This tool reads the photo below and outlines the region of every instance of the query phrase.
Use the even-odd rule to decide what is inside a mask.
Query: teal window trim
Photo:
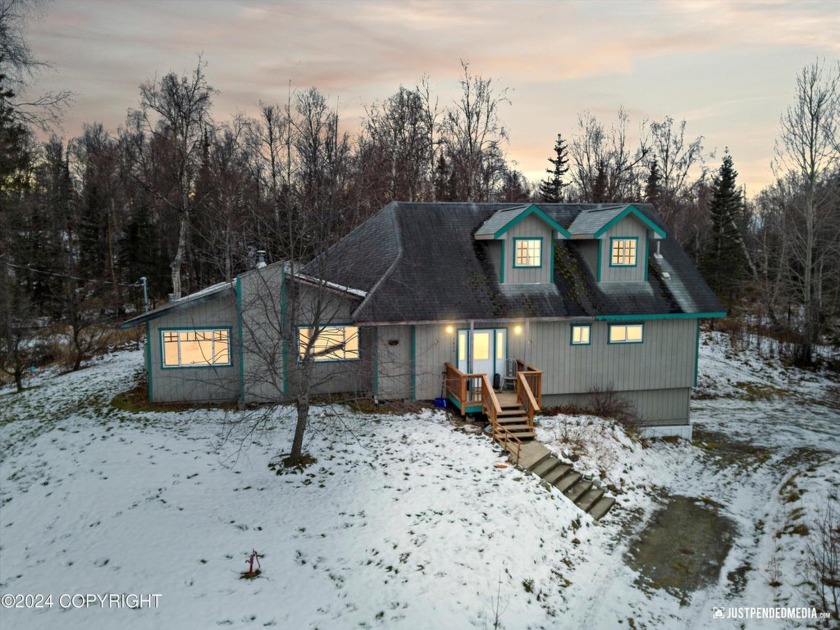
[[[160,344],[160,364],[162,370],[210,369],[217,368],[229,368],[233,367],[232,326],[198,326],[196,327],[171,327],[158,329]],[[188,365],[166,366],[164,362],[165,357],[164,346],[164,334],[168,332],[190,332],[213,331],[223,331],[228,333],[228,363],[220,363],[197,365]]]
[[[726,317],[726,312],[708,312],[704,313],[684,313],[662,314],[613,315],[599,315],[595,317],[596,321],[623,322],[633,322],[657,320],[680,319],[709,319]]]
[[[550,250],[547,254],[549,263],[549,282],[554,284],[555,250],[555,245],[553,235],[550,240],[550,244],[549,246]]]
[[[533,215],[537,217],[553,229],[557,231],[566,238],[571,238],[571,234],[562,226],[550,217],[535,204],[531,204],[527,209],[520,213],[517,217],[506,224],[495,233],[493,239],[499,239],[508,231],[526,218]]]
[[[653,231],[662,238],[666,238],[666,232],[647,217],[633,205],[630,205],[622,211],[622,212],[607,223],[594,233],[593,238],[599,238],[615,225],[626,217],[632,214],[636,218],[641,222],[649,229]]]
[[[586,346],[591,345],[592,338],[591,337],[591,333],[592,333],[590,324],[572,324],[570,327],[570,345],[575,346]],[[587,341],[585,342],[574,342],[574,334],[576,327],[581,329],[585,328],[588,330]]]
[[[695,355],[694,378],[694,386],[696,387],[698,383],[699,369],[700,335],[701,331],[699,318],[696,323],[696,344]]]
[[[513,257],[513,268],[520,269],[540,269],[543,265],[543,256],[544,252],[543,243],[543,237],[517,237],[513,239],[514,248]],[[533,265],[525,265],[517,263],[518,253],[518,242],[539,242],[539,264]]]
[[[503,239],[500,243],[501,245],[500,268],[499,276],[501,285],[505,282],[505,242]]]
[[[645,326],[644,322],[640,322],[629,322],[621,324],[610,324],[608,327],[608,333],[607,337],[608,345],[630,345],[643,344],[645,337]],[[616,327],[621,327],[621,326],[625,327],[634,326],[641,326],[641,339],[639,340],[611,341],[612,333],[612,329]]]
[[[410,368],[411,374],[411,400],[416,400],[416,330],[416,326],[412,325],[410,329],[410,350],[411,364]]]
[[[237,276],[236,281],[237,309],[238,329],[239,379],[240,377],[240,403],[244,404],[245,400],[245,385],[244,362],[244,348],[243,325],[243,312],[242,308],[243,298],[242,293],[241,278]]]
[[[458,358],[457,335],[462,332],[466,332],[466,356],[467,368],[466,373],[471,374],[473,370],[471,349],[472,341],[470,331],[476,332],[481,331],[493,331],[491,338],[491,342],[490,355],[494,364],[499,360],[496,357],[496,336],[495,331],[501,330],[505,330],[505,361],[509,356],[509,343],[510,332],[508,326],[494,326],[490,327],[460,328],[456,330],[456,358],[455,365],[459,363]]]
[[[610,240],[609,267],[614,268],[633,268],[638,266],[639,258],[638,243],[639,237],[631,236],[619,236],[617,237],[611,237]],[[634,255],[632,264],[627,264],[613,263],[613,259],[614,245],[616,241],[630,241],[634,241],[634,245],[633,249]]]
[[[148,397],[149,403],[153,402],[153,380],[152,369],[151,346],[152,342],[151,333],[151,326],[148,320],[145,325],[146,332],[145,358],[147,375]]]
[[[361,330],[357,324],[353,322],[326,322],[316,326],[309,324],[300,324],[296,325],[297,334],[296,335],[296,350],[295,355],[297,363],[301,363],[300,354],[300,329],[303,328],[340,328],[353,327],[357,328],[358,353],[359,357],[348,359],[313,359],[313,363],[319,364],[340,363],[353,363],[361,360]]]

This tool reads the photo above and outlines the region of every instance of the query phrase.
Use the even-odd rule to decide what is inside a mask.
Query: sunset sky
[[[452,1],[237,2],[230,0],[62,0],[46,5],[43,15],[29,24],[28,38],[36,56],[54,66],[42,75],[36,89],[70,89],[77,95],[64,117],[62,132],[66,139],[80,133],[82,122],[101,122],[112,131],[124,122],[127,109],[138,106],[138,84],[171,71],[184,75],[195,67],[198,52],[206,59],[208,82],[221,92],[215,97],[214,118],[225,121],[235,112],[254,113],[259,102],[285,101],[290,81],[293,90],[316,86],[339,108],[346,129],[354,133],[366,106],[390,96],[402,85],[412,87],[426,73],[443,106],[456,97],[461,58],[470,62],[473,71],[510,90],[510,104],[500,111],[511,136],[506,153],[533,182],[542,178],[557,133],[574,136],[578,113],[589,109],[606,123],[614,122],[619,105],[628,109],[634,133],[643,119],[686,118],[689,136],[703,135],[707,152],[717,152],[709,164],[716,168],[727,145],[750,197],[771,179],[770,164],[780,113],[792,102],[796,72],[819,57],[832,62],[840,56],[840,2],[713,0],[560,2]]]

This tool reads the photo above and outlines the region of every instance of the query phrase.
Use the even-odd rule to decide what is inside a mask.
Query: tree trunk
[[[307,392],[297,398],[296,403],[297,419],[291,452],[288,461],[289,465],[296,465],[301,463],[303,455],[302,448],[307,425],[310,406],[309,394]]]
[[[189,211],[185,210],[181,215],[178,244],[175,256],[170,264],[173,294],[176,300],[181,297],[181,269],[185,255],[187,230],[189,219]]]

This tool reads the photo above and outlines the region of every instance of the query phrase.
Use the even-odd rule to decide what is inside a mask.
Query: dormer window
[[[637,247],[638,237],[619,237],[610,239],[611,245],[611,250],[610,267],[631,267],[636,266],[637,260]]]
[[[542,242],[542,238],[514,238],[515,250],[514,267],[519,268],[538,268],[542,266],[541,258]]]

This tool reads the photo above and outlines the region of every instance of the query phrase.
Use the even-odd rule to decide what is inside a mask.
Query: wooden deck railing
[[[537,404],[537,411],[541,410],[542,400],[542,371],[517,359],[517,363],[518,369],[516,386],[517,390],[517,398],[524,404],[523,396],[520,392],[520,376],[524,377]]]
[[[500,443],[506,450],[514,455],[514,460],[518,465],[522,443],[520,439],[514,435],[505,427],[498,422],[498,418],[501,413],[501,406],[487,374],[469,374],[461,372],[449,363],[445,363],[445,390],[448,396],[454,397],[460,403],[461,415],[466,415],[467,406],[480,404],[483,412],[491,423],[494,439]],[[509,447],[511,443],[518,445],[514,454]],[[530,413],[531,424],[533,427],[533,413]],[[530,394],[530,389],[525,382],[525,387]]]
[[[517,400],[524,408],[526,412],[529,426],[533,431],[534,425],[534,416],[536,412],[540,411],[540,406],[535,397],[530,386],[530,382],[524,373],[520,372],[517,376]]]
[[[466,410],[468,405],[479,405],[483,403],[481,378],[483,374],[469,374],[461,372],[450,363],[446,363],[444,376],[445,382],[445,390],[447,395],[455,398],[459,404],[461,409],[461,415],[465,416],[467,412]]]

